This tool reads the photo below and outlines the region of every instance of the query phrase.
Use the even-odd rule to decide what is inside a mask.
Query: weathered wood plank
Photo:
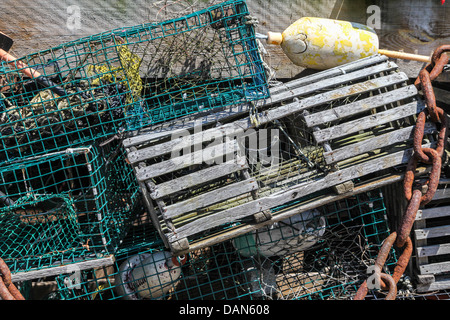
[[[436,263],[421,265],[420,268],[420,273],[423,274],[437,274],[450,271],[450,262],[439,262],[441,263]]]
[[[178,239],[228,223],[244,218],[259,212],[270,209],[313,193],[320,190],[375,172],[378,172],[384,169],[404,163],[407,163],[412,153],[412,149],[401,151],[351,167],[331,173],[321,179],[311,182],[303,183],[286,190],[252,201],[246,203],[197,220],[177,228],[176,235],[169,235],[169,241]]]
[[[383,55],[374,55],[358,60],[353,63],[340,66],[321,71],[310,75],[304,76],[298,79],[294,79],[288,82],[275,86],[270,89],[271,96],[277,95],[283,91],[291,91],[297,88],[316,82],[326,79],[328,79],[348,73],[363,69],[369,66],[385,62],[389,59]]]
[[[416,238],[419,240],[433,238],[439,237],[446,236],[450,235],[450,225],[445,225],[447,226],[442,226],[434,227],[419,229],[414,230]]]
[[[153,199],[157,199],[165,197],[186,189],[190,188],[199,184],[199,182],[204,183],[212,181],[216,179],[233,173],[248,168],[248,166],[245,162],[241,162],[233,160],[225,163],[209,167],[202,170],[194,172],[190,174],[164,182],[155,186],[155,189],[151,190],[150,195]]]
[[[448,289],[450,288],[450,277],[446,277],[448,278],[441,279],[437,279],[434,281],[430,283],[420,284],[422,283],[417,284],[416,288],[417,292],[421,293],[428,292],[438,291]]]
[[[175,153],[187,148],[187,150],[191,150],[192,147],[198,146],[204,143],[209,142],[214,139],[215,142],[222,141],[225,136],[229,136],[236,135],[243,132],[242,128],[232,124],[230,124],[198,132],[191,134],[186,130],[177,134],[173,134],[173,139],[167,142],[158,144],[130,152],[127,154],[128,159],[132,164],[143,161],[170,153]]]
[[[193,198],[165,207],[162,212],[166,219],[172,219],[186,213],[191,212],[200,208],[204,208],[210,205],[215,204],[258,189],[258,185],[255,179],[247,179],[249,180],[240,181],[216,190],[211,191]]]
[[[173,120],[160,123],[144,128],[133,134],[140,134],[138,135],[124,139],[123,144],[125,148],[142,145],[147,143],[183,133],[187,131],[205,127],[218,122],[219,121],[225,121],[231,118],[248,113],[251,107],[251,104],[239,104],[216,109],[189,115]]]
[[[425,208],[421,210],[418,211],[416,215],[416,220],[424,220],[433,218],[437,218],[441,217],[450,216],[450,206],[443,206],[441,207],[429,208]]]
[[[380,64],[369,66],[364,69],[358,70],[331,78],[326,79],[313,83],[288,91],[275,94],[267,101],[257,101],[255,105],[260,106],[265,105],[271,101],[278,102],[300,96],[308,95],[327,88],[334,87],[354,81],[360,80],[384,72],[395,71],[399,67],[394,63],[388,61]]]
[[[355,156],[391,145],[407,140],[411,139],[413,136],[415,126],[411,126],[387,133],[356,143],[334,150],[324,153],[324,157],[327,164],[335,163],[342,160],[351,158]],[[436,131],[435,125],[431,123],[426,123],[424,133],[428,134]]]
[[[60,274],[69,273],[76,271],[91,269],[95,268],[99,268],[113,265],[115,261],[115,257],[113,255],[103,258],[89,260],[75,263],[37,270],[30,271],[26,272],[21,272],[15,273],[11,275],[12,282],[26,281],[29,280],[48,277],[53,276]]]
[[[210,237],[201,238],[190,242],[189,251],[200,249],[232,239],[236,237],[261,228],[261,227],[281,221],[299,213],[319,207],[354,195],[363,193],[395,183],[403,181],[404,177],[404,174],[389,174],[387,175],[366,181],[361,184],[357,184],[353,190],[346,194],[339,195],[331,193],[319,196],[309,201],[299,203],[293,206],[277,212],[270,221],[267,221],[259,223],[245,223]],[[417,177],[430,173],[430,168],[419,167],[416,172]],[[188,251],[184,251],[179,254],[187,253]]]
[[[375,127],[379,125],[404,118],[418,113],[425,109],[425,105],[423,101],[419,100],[392,109],[351,121],[335,126],[313,132],[313,134],[317,142],[320,143],[341,137],[363,130]]]
[[[342,119],[362,113],[376,108],[385,105],[407,98],[415,96],[418,91],[414,85],[407,86],[378,95],[367,98],[351,103],[328,110],[315,113],[305,116],[305,120],[308,127],[312,127],[329,122]],[[392,75],[388,78],[386,77],[385,85],[395,84],[395,81],[392,81]],[[370,81],[382,80],[384,78],[378,78]],[[406,75],[403,74],[406,79]],[[383,88],[383,85],[379,86]]]
[[[157,163],[149,166],[142,167],[137,167],[135,170],[138,181],[144,181],[158,176],[176,171],[193,165],[211,162],[218,162],[222,157],[226,157],[232,155],[238,150],[238,146],[236,140],[232,140],[223,144],[210,146],[202,150],[200,150],[181,156],[169,159],[169,160]]]
[[[436,200],[449,199],[450,197],[450,192],[449,188],[443,188],[441,189],[437,189],[432,199],[432,200]]]
[[[446,254],[450,254],[450,243],[446,243],[444,244],[430,245],[421,247],[417,247],[417,253],[418,257],[425,257],[441,255]]]

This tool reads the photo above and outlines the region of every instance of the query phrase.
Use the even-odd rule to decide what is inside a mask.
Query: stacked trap
[[[156,226],[168,249],[175,253],[182,253],[237,234],[235,225],[276,221],[280,212],[322,194],[343,195],[354,190],[356,183],[362,184],[407,163],[412,152],[412,137],[416,115],[426,107],[413,84],[409,86],[407,76],[398,70],[397,65],[384,56],[377,55],[283,84],[270,89],[271,99],[257,101],[193,119],[184,119],[167,123],[159,129],[123,140],[128,159],[133,166],[148,209]],[[430,124],[426,129],[431,145],[435,138],[436,128]],[[309,205],[309,209],[321,205],[320,201]]]
[[[116,254],[116,261],[112,266],[83,271],[77,281],[70,273],[57,276],[57,290],[46,298],[93,300],[125,299],[210,300],[239,300],[280,299],[284,300],[303,299],[349,299],[354,295],[361,280],[365,278],[367,266],[373,263],[382,241],[389,233],[383,196],[379,190],[373,191],[331,203],[317,209],[318,215],[306,219],[308,214],[298,215],[269,227],[263,227],[231,240],[193,251],[178,257],[179,266],[173,264],[173,257],[165,249],[155,229],[150,228],[149,221],[136,221],[132,229],[138,230],[147,227],[145,236],[140,232],[130,232]],[[392,251],[387,262],[388,267],[396,264],[396,252]],[[154,268],[165,263],[169,264],[170,269],[158,269],[155,273]],[[135,271],[142,269],[153,274]]]
[[[138,190],[130,167],[126,164],[124,156],[120,149],[113,148],[97,149],[90,147],[69,149],[63,152],[45,155],[21,160],[0,169],[1,181],[2,207],[0,211],[1,244],[0,248],[2,257],[14,274],[13,278],[24,280],[62,272],[58,267],[74,264],[80,269],[92,267],[91,261],[98,264],[111,263],[111,257],[127,230],[130,218],[140,206]]]
[[[34,298],[88,299],[351,299],[390,229],[381,188],[401,179],[391,173],[405,166],[412,152],[412,137],[416,116],[425,106],[416,89],[394,63],[383,56],[377,55],[273,87],[269,90],[252,23],[244,0],[225,2],[173,20],[118,29],[88,37],[22,58],[23,62],[38,70],[64,91],[63,95],[54,94],[54,87],[44,88],[34,79],[24,78],[13,65],[3,64],[0,127],[0,202],[0,228],[3,236],[0,255],[12,270],[14,280],[37,289],[39,278],[53,287],[51,295],[29,295]],[[426,124],[427,145],[434,145],[436,127]],[[396,264],[396,253],[393,249],[387,265]]]

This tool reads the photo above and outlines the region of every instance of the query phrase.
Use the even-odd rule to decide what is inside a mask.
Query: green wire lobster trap
[[[159,23],[151,23],[114,30],[72,41],[50,49],[25,56],[19,61],[40,72],[50,83],[50,87],[44,87],[40,78],[29,79],[20,72],[18,61],[8,64],[4,62],[0,65],[2,90],[0,98],[0,134],[1,148],[0,161],[9,161],[19,158],[61,150],[68,147],[86,145],[97,139],[102,139],[110,135],[136,130],[185,115],[268,97],[264,70],[255,39],[254,26],[248,23],[248,11],[245,1],[228,1],[188,15]]]
[[[14,275],[23,278],[39,276],[39,270],[53,268],[77,263],[82,270],[84,262],[109,256],[117,248],[129,225],[128,221],[139,205],[139,197],[131,170],[125,161],[123,151],[108,145],[100,149],[93,146],[69,149],[51,154],[24,159],[0,168],[1,183],[0,188],[1,195],[0,222],[0,255],[8,265]]]
[[[373,264],[379,249],[389,230],[383,196],[378,189],[317,208],[317,213],[307,219],[307,213],[268,227],[264,227],[245,235],[207,247],[192,251],[185,255],[174,257],[165,248],[155,229],[151,233],[151,222],[142,219],[134,225],[115,255],[115,263],[106,267],[82,271],[77,279],[70,272],[56,277],[57,289],[49,295],[54,299],[80,300],[145,299],[183,300],[221,300],[282,299],[286,300],[301,299],[351,299],[366,276],[367,267]],[[391,266],[396,263],[396,252],[392,250],[386,265]]]

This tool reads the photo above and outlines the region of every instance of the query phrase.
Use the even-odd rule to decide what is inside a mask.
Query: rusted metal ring
[[[397,295],[397,286],[395,281],[392,276],[389,275],[385,273],[382,273],[380,276],[382,280],[383,280],[385,284],[389,284],[387,286],[389,289],[389,291],[385,299],[386,300],[395,300],[395,299]]]
[[[11,278],[11,273],[9,268],[2,258],[0,258],[0,274],[1,272],[0,281],[0,297],[4,300],[25,300],[23,296],[14,284],[12,283]]]
[[[409,236],[416,217],[417,212],[421,204],[422,194],[421,190],[417,189],[413,191],[411,199],[408,205],[400,225],[397,230],[398,233],[396,241],[396,245],[399,247],[403,247],[406,241]]]
[[[441,45],[434,51],[431,57],[431,60],[432,64],[436,65],[438,62],[438,60],[440,60],[445,52],[449,52],[450,50],[450,45]]]
[[[413,246],[410,236],[408,236],[406,240],[404,242],[404,247],[403,251],[401,255],[397,261],[392,277],[394,280],[397,284],[399,280],[404,273],[407,267],[412,254]]]
[[[414,157],[423,162],[428,164],[432,162],[431,161],[429,157],[422,151],[422,143],[424,135],[424,130],[426,121],[427,111],[425,110],[418,114],[415,127],[414,130],[413,141]]]
[[[0,260],[0,271],[1,277],[6,287],[9,287],[12,282],[11,281],[11,275],[9,267],[7,265],[1,257]]]
[[[426,193],[422,196],[421,200],[421,204],[424,205],[431,201],[437,189],[439,182],[441,171],[442,164],[442,160],[437,151],[433,149],[428,148],[424,148],[423,151],[425,153],[432,159],[432,168],[429,176],[428,185],[428,189]]]
[[[419,74],[419,79],[420,77],[422,91],[424,95],[425,102],[432,121],[436,123],[440,121],[439,113],[438,113],[436,104],[436,100],[434,92],[431,81],[430,74],[426,69],[422,69]]]
[[[415,171],[417,167],[418,161],[418,159],[413,155],[408,162],[404,178],[403,186],[404,190],[404,194],[407,201],[410,201],[412,197],[414,180],[415,178]]]

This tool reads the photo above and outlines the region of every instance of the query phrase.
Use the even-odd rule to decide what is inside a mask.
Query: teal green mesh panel
[[[351,299],[366,276],[367,266],[373,265],[382,241],[390,234],[383,197],[378,190],[338,201],[301,215],[297,215],[283,221],[219,244],[189,252],[186,256],[177,257],[176,261],[182,261],[178,267],[166,250],[145,215],[135,222],[121,246],[117,251],[115,264],[107,268],[83,271],[77,282],[69,273],[57,277],[58,289],[53,296],[58,299],[104,300],[115,299],[181,299],[185,300],[206,299],[246,299],[283,299],[287,300],[300,299]],[[387,261],[388,270],[396,263],[396,255],[393,249]],[[172,267],[168,273],[165,269],[154,268],[160,261]]]
[[[35,270],[97,258],[114,252],[128,228],[130,217],[139,205],[138,189],[131,169],[125,161],[123,150],[108,146],[98,149],[91,146],[86,148],[75,148],[45,156],[39,156],[22,160],[0,168],[0,211],[1,215],[0,232],[0,255],[8,265],[13,273]]]
[[[160,122],[197,112],[268,97],[268,93],[262,61],[257,48],[253,26],[246,23],[248,12],[245,0],[227,2],[181,17],[159,23],[152,23],[118,29],[87,37],[23,57],[20,61],[39,71],[42,75],[54,83],[48,89],[37,79],[30,79],[19,72],[16,65],[0,64],[0,76],[3,89],[0,98],[0,163],[22,157],[50,152],[71,146],[91,144],[93,139],[101,139],[109,135],[142,128]],[[53,91],[60,86],[64,93]]]

